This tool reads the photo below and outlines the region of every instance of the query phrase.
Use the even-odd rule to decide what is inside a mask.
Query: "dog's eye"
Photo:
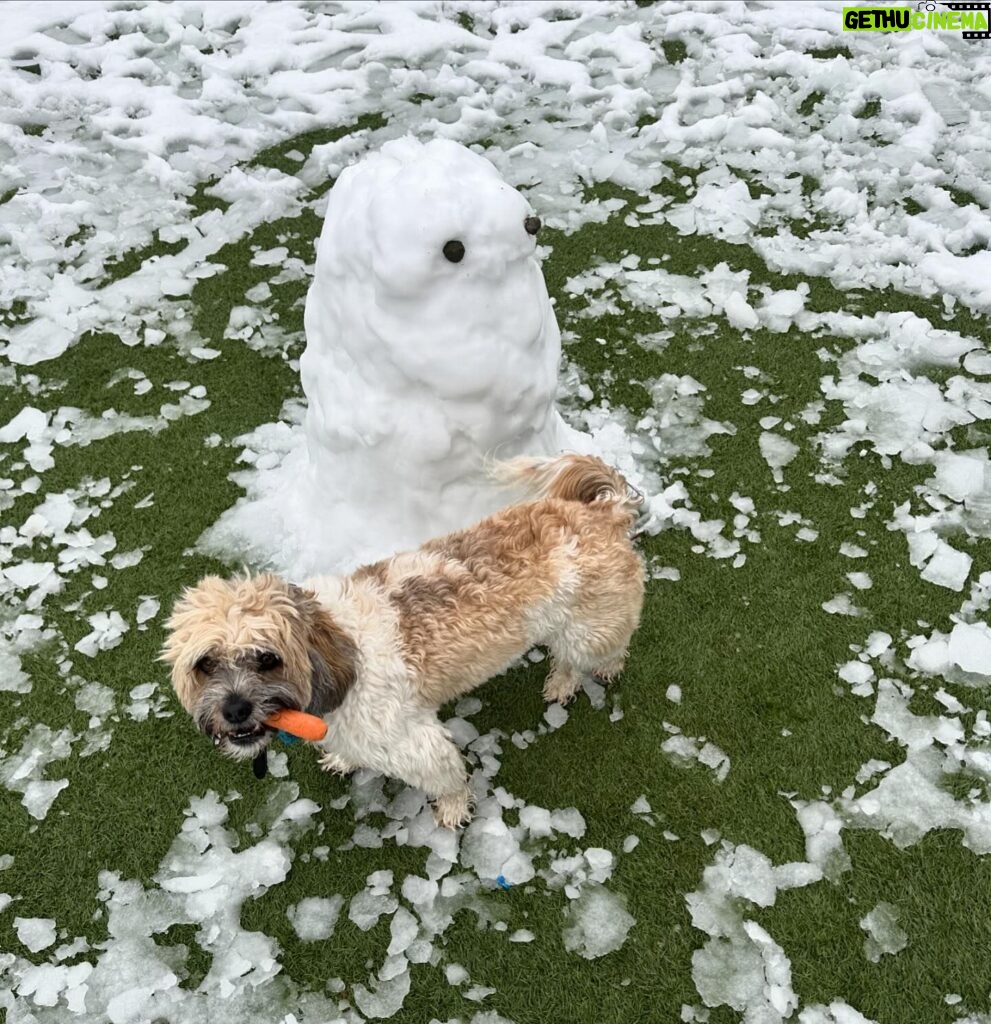
[[[524,221],[524,227],[527,234],[534,236],[538,233],[542,225],[540,218],[536,216],[528,216]]]
[[[216,667],[216,663],[214,659],[208,656],[201,657],[196,663],[194,667],[196,671],[205,675],[211,674]]]
[[[260,653],[258,657],[258,668],[262,671],[270,671],[282,666],[282,660],[278,655],[273,652],[264,651]]]
[[[461,261],[465,254],[465,248],[462,242],[458,240],[450,240],[444,244],[442,252],[447,260],[453,263],[457,263]]]

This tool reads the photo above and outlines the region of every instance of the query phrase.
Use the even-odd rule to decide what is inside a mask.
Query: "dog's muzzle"
[[[265,719],[272,713],[273,708],[253,702],[238,692],[228,691],[218,700],[204,702],[196,719],[200,729],[210,737],[215,747],[225,754],[240,759],[253,758],[265,749],[276,731],[265,724]]]

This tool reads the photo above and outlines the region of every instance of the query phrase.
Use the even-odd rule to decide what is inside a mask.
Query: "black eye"
[[[270,671],[282,666],[282,660],[278,655],[273,652],[264,651],[259,654],[257,663],[260,671]]]
[[[465,248],[462,242],[458,240],[450,240],[444,244],[442,251],[446,259],[453,263],[457,263],[461,261],[465,254]]]
[[[211,674],[217,665],[214,659],[208,656],[203,656],[196,662],[194,667],[196,671],[205,675]]]
[[[524,221],[525,230],[529,235],[534,236],[538,233],[542,225],[540,218],[536,216],[528,216]]]

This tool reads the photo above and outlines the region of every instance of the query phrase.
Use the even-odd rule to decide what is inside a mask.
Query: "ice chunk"
[[[23,791],[22,803],[32,817],[38,820],[44,819],[59,793],[69,785],[67,778],[59,780],[33,780],[27,783]]]
[[[461,862],[474,870],[480,878],[495,880],[503,873],[503,867],[512,856],[519,852],[519,843],[501,818],[475,818],[468,827],[462,839],[461,852]]]
[[[95,657],[99,652],[116,648],[122,641],[123,635],[130,628],[117,611],[95,613],[87,618],[93,630],[75,644],[75,649],[89,657]]]
[[[589,866],[588,876],[591,881],[601,883],[607,881],[612,873],[615,862],[614,855],[607,849],[595,847],[584,850],[584,856]]]
[[[864,609],[856,605],[848,592],[843,592],[836,595],[832,598],[822,603],[823,610],[830,614],[846,615],[855,617],[865,615]]]
[[[470,976],[468,971],[461,965],[456,963],[452,963],[445,966],[445,974],[448,984],[454,986],[462,984],[468,980]]]
[[[0,443],[7,444],[12,444],[23,439],[34,441],[43,435],[48,423],[48,415],[36,408],[27,405],[0,429]]]
[[[873,691],[872,681],[875,677],[874,672],[869,664],[855,660],[851,660],[840,666],[837,672],[840,678],[851,685],[852,692],[859,696],[869,696]]]
[[[969,623],[957,622],[950,634],[948,644],[948,654],[951,661],[965,672],[991,676],[991,630],[985,622]]]
[[[5,649],[2,639],[0,639],[0,692],[29,693],[32,687],[31,680],[22,668],[20,658],[10,650]]]
[[[851,558],[862,558],[867,557],[868,553],[865,549],[855,544],[848,542],[843,542],[839,550],[841,555]]]
[[[527,805],[519,810],[519,818],[521,826],[527,830],[531,838],[543,838],[552,835],[551,812],[545,808],[534,805]]]
[[[633,814],[647,814],[651,813],[651,806],[645,796],[641,795],[636,800],[630,809]]]
[[[552,810],[551,817],[551,826],[554,831],[564,833],[576,839],[580,838],[585,834],[586,828],[585,820],[578,810],[574,808]]]
[[[144,597],[138,606],[136,614],[136,622],[140,625],[152,619],[157,615],[160,608],[160,603],[158,599],[154,597]]]
[[[401,889],[402,894],[409,902],[415,906],[432,903],[438,893],[439,887],[437,881],[413,875],[404,878]]]
[[[761,453],[771,470],[775,482],[779,483],[783,481],[782,469],[793,461],[799,452],[798,446],[782,436],[769,431],[764,431],[759,437],[759,445]]]
[[[13,923],[14,929],[19,941],[33,953],[50,947],[56,941],[55,920],[45,918],[25,918],[15,917]]]
[[[798,1024],[877,1024],[876,1020],[868,1018],[842,1000],[836,1000],[825,1006],[814,1004],[802,1009],[798,1016]]]
[[[398,906],[398,901],[390,895],[377,895],[366,889],[357,893],[352,899],[349,908],[348,915],[351,921],[362,931],[368,931],[376,924],[382,915],[394,913]]]
[[[319,897],[307,897],[287,909],[287,916],[299,938],[304,941],[312,941],[325,940],[333,934],[344,900],[341,894],[329,898]]]
[[[399,907],[393,916],[390,928],[391,939],[387,952],[390,957],[405,952],[417,936],[419,928],[417,920],[410,912],[403,907]]]
[[[896,954],[908,946],[908,935],[898,924],[898,909],[891,904],[881,901],[859,922],[860,926],[867,934],[864,944],[864,954],[871,962],[878,963],[884,954]]]
[[[546,708],[543,716],[549,727],[553,730],[557,729],[564,725],[568,720],[569,714],[565,707],[559,703],[551,703]]]
[[[924,580],[957,592],[962,591],[970,572],[972,561],[971,556],[952,547],[943,540],[939,540],[936,549],[920,575]]]
[[[17,589],[29,589],[37,586],[54,573],[55,567],[54,562],[34,562],[26,561],[5,567],[2,571],[2,575],[8,579]]]
[[[850,858],[843,847],[841,835],[843,821],[830,805],[822,801],[807,802],[798,802],[794,804],[800,826],[805,834],[806,854],[809,861],[819,867],[826,878],[834,881],[851,866]]]
[[[589,959],[601,957],[620,948],[626,940],[628,933],[636,922],[626,909],[626,901],[621,895],[614,893],[602,886],[590,883],[584,886],[580,896],[569,905],[567,912],[567,924],[563,933],[564,944],[567,949]]]
[[[401,1008],[409,991],[411,983],[411,975],[408,969],[387,980],[378,982],[372,991],[362,984],[354,985],[354,1002],[365,1017],[375,1019],[386,1019],[395,1015]]]
[[[797,998],[791,986],[790,963],[781,948],[755,922],[747,921],[744,925],[744,935],[734,935],[730,938],[713,938],[702,949],[696,950],[692,957],[692,976],[704,1004],[711,1007],[726,1005],[738,1011],[747,1011],[745,1020],[779,1022],[797,1008]]]

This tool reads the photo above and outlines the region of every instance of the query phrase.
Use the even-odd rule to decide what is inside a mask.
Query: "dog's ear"
[[[320,715],[333,710],[342,703],[356,678],[358,652],[355,643],[320,603],[314,593],[290,584],[290,593],[306,622],[308,654],[312,669],[311,682],[312,693],[309,710]]]

